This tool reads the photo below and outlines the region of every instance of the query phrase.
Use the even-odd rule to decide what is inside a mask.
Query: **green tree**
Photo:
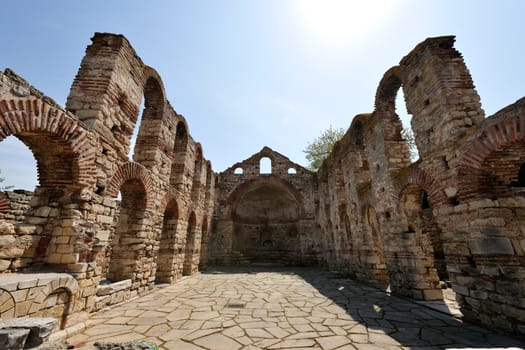
[[[303,151],[306,155],[306,158],[309,163],[307,167],[313,171],[317,171],[320,167],[322,163],[326,158],[332,150],[336,142],[340,140],[344,136],[345,130],[341,128],[333,128],[330,124],[330,127],[322,132],[320,136],[316,138],[311,142],[308,143],[306,147]]]
[[[12,185],[8,185],[10,186],[0,186],[0,191],[6,191],[11,189],[15,186]],[[6,180],[5,179],[4,177],[0,177],[0,183],[2,183]],[[0,173],[1,175],[1,171],[0,169]]]

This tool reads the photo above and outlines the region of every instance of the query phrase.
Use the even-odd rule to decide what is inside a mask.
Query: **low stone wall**
[[[122,302],[130,299],[132,295],[131,291],[132,283],[130,279],[112,283],[106,283],[102,282],[97,289],[95,307],[95,311],[101,310],[102,308]]]
[[[56,346],[53,344],[46,345],[45,343],[50,336],[57,323],[57,320],[52,318],[34,318],[25,317],[21,318],[18,318],[0,321],[0,348],[8,350],[28,349],[37,348],[42,350],[49,349],[61,349],[62,347]]]
[[[68,325],[68,317],[74,309],[74,304],[75,296],[79,290],[78,282],[71,275],[63,273],[38,273],[26,274],[12,273],[14,274],[4,274],[0,280],[0,319],[8,319],[27,316],[36,317],[52,317],[57,319],[57,329],[62,329]]]
[[[33,257],[34,247],[38,246],[40,238],[35,235],[37,230],[35,226],[23,223],[25,215],[30,208],[30,201],[33,196],[33,192],[21,190],[2,192],[1,201],[3,205],[0,211],[0,272],[14,272],[21,268],[28,266],[33,262]]]
[[[7,222],[13,223],[22,223],[26,213],[30,208],[30,202],[32,197],[34,193],[30,191],[19,189],[16,190],[3,192],[4,197],[8,204],[0,213],[0,220]]]

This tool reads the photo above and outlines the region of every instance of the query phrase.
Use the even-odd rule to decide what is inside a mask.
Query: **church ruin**
[[[525,336],[525,125],[525,98],[486,118],[472,79],[452,36],[430,38],[417,45],[400,63],[387,71],[377,87],[374,112],[354,116],[347,132],[315,174],[268,147],[221,173],[215,173],[200,144],[190,134],[187,120],[168,103],[160,75],[140,59],[124,36],[96,32],[83,60],[63,108],[7,68],[0,76],[0,140],[15,135],[31,150],[38,164],[38,186],[34,192],[20,191],[3,193],[0,204],[0,319],[28,316],[52,316],[59,320],[57,327],[63,329],[85,320],[91,313],[150,290],[157,283],[176,283],[183,275],[191,275],[207,265],[249,265],[254,264],[321,265],[367,282],[390,286],[391,292],[420,300],[441,300],[443,283],[450,283],[466,319]],[[411,162],[409,151],[395,107],[396,94],[402,88],[420,158]],[[132,161],[128,157],[132,132],[141,112],[141,121]],[[261,161],[270,163],[270,172],[261,172]]]

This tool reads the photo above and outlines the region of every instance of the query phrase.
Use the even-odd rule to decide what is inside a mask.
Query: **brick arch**
[[[386,71],[377,88],[375,98],[375,111],[378,112],[393,110],[395,109],[395,104],[396,96],[398,91],[401,87],[403,83],[402,71],[400,66],[395,66]]]
[[[427,194],[433,207],[447,203],[447,199],[440,185],[428,172],[416,167],[410,167],[406,173],[399,173],[398,177],[394,179],[394,185],[393,194],[394,198],[398,200],[406,187],[415,184],[422,188]]]
[[[141,182],[144,187],[146,198],[146,203],[145,207],[151,209],[153,202],[154,189],[152,180],[148,170],[140,164],[133,162],[128,162],[123,164],[117,169],[113,175],[105,192],[105,196],[116,198],[123,184],[129,180],[137,180]]]
[[[0,193],[0,213],[3,213],[9,211],[10,207],[10,200],[6,197],[4,193]]]
[[[11,135],[21,139],[31,150],[38,164],[39,181],[41,186],[70,186],[76,188],[88,186],[93,186],[96,180],[95,155],[95,149],[90,142],[89,131],[72,115],[44,100],[31,97],[17,99],[0,99],[0,141]],[[61,153],[49,154],[52,149],[58,149]]]
[[[367,121],[371,118],[371,114],[361,114],[354,116],[350,125],[348,133],[349,133],[349,140],[351,148],[360,150],[364,150],[366,142],[364,134],[366,125],[367,125]]]
[[[518,175],[520,167],[525,163],[525,97],[514,104],[505,108],[494,116],[486,120],[485,124],[482,129],[477,132],[471,140],[459,149],[459,193],[460,199],[465,199],[479,197],[498,197],[513,196],[511,188]],[[509,154],[514,155],[509,158]]]
[[[161,77],[157,71],[153,68],[149,66],[145,66],[143,72],[144,76],[143,77],[144,95],[154,95],[155,101],[158,107],[162,107],[161,108],[159,116],[164,117],[164,110],[167,102],[165,88]]]
[[[60,278],[53,279],[50,283],[48,283],[43,287],[33,301],[37,303],[42,303],[52,292],[58,289],[63,288],[73,295],[75,295],[79,290],[79,286],[77,281],[71,276],[61,275]]]
[[[186,158],[188,153],[189,131],[187,123],[184,118],[178,117],[177,119],[175,133],[175,139],[173,149],[173,158],[171,171],[170,176],[170,184],[176,186],[183,182],[184,174],[186,167]]]
[[[271,185],[279,188],[291,194],[295,199],[300,210],[299,215],[301,217],[304,213],[304,200],[302,195],[297,188],[288,182],[274,175],[270,175],[262,178],[261,177],[246,181],[240,184],[233,189],[228,196],[226,202],[227,216],[232,218],[234,203],[246,193],[259,187],[265,185]]]
[[[0,288],[0,305],[2,306],[0,310],[0,320],[3,319],[14,318],[16,315],[16,304],[14,299],[12,295],[7,290]]]
[[[525,98],[516,103],[517,107],[521,107],[519,111],[515,113],[510,113],[501,118],[491,117],[495,120],[480,131],[473,140],[460,149],[461,156],[460,159],[460,167],[467,167],[477,169],[481,169],[486,158],[491,154],[500,150],[509,145],[525,142]]]
[[[183,207],[180,202],[178,192],[172,189],[165,194],[161,200],[160,205],[160,212],[163,213],[165,212],[167,207],[169,203],[173,201],[176,203],[177,207],[177,216],[178,218],[182,218],[182,212],[181,208],[183,208]]]
[[[166,112],[167,101],[165,92],[162,81],[159,75],[153,68],[146,66],[144,69],[144,75],[142,84],[144,103],[144,108],[142,115],[136,142],[133,152],[133,160],[151,169],[156,163],[152,155],[159,149],[166,154],[170,154],[170,150],[164,142],[159,142],[161,139],[163,125],[165,125],[165,119],[169,116]]]
[[[400,66],[394,66],[387,71],[382,78],[376,91],[375,102],[375,109],[367,126],[371,131],[375,129],[374,125],[379,124],[382,133],[380,142],[384,143],[384,147],[386,155],[389,161],[387,166],[395,168],[399,168],[411,163],[409,150],[407,142],[402,136],[403,126],[400,118],[396,111],[396,98],[400,88],[403,93],[402,87],[405,83],[404,68]]]
[[[201,226],[201,222],[202,218],[198,213],[198,212],[194,206],[189,206],[185,212],[181,212],[185,215],[180,217],[181,220],[186,222],[189,228],[189,226],[190,220],[195,220],[195,224],[194,227],[197,228]],[[194,218],[192,219],[192,215]]]
[[[53,293],[58,291],[62,289],[66,291],[69,296],[69,301],[66,306],[68,307],[64,310],[63,317],[68,317],[66,316],[73,312],[73,302],[76,298],[79,291],[79,286],[77,281],[73,277],[64,275],[52,280],[39,290],[32,303],[29,310],[40,310],[46,307],[46,299]],[[65,318],[63,321],[65,324]]]

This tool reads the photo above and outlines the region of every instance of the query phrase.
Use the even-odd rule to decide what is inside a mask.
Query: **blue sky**
[[[192,137],[203,145],[205,157],[211,161],[215,171],[221,171],[268,146],[302,165],[306,165],[303,148],[329,126],[347,128],[355,114],[372,112],[375,92],[382,75],[427,36],[457,35],[456,48],[463,53],[488,116],[524,95],[525,67],[523,61],[525,46],[524,1],[516,0],[485,1],[335,0],[279,0],[109,1],[28,0],[3,2],[0,26],[3,37],[0,55],[0,70],[9,67],[60,104],[64,104],[87,45],[94,32],[111,32],[125,35],[144,62],[160,73],[172,106],[187,119]],[[0,167],[5,184],[32,190],[37,183],[34,161],[29,150],[11,136],[0,144]]]

